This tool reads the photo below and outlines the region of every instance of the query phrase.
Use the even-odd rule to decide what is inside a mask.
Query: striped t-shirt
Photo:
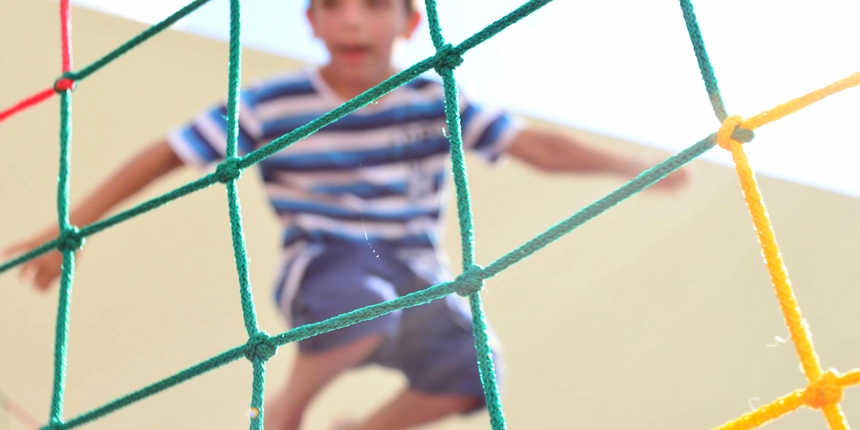
[[[436,242],[451,174],[442,82],[426,77],[419,77],[380,100],[338,120],[310,136],[287,147],[258,164],[268,200],[284,225],[283,247],[287,248],[295,242],[334,239],[363,241],[384,240],[411,246],[433,246]],[[239,153],[244,154],[271,142],[344,103],[327,85],[315,67],[261,81],[242,89],[239,116]],[[184,163],[211,167],[224,158],[226,135],[226,108],[220,103],[205,109],[190,122],[174,129],[167,138]],[[460,93],[462,134],[464,147],[491,163],[495,162],[512,140],[519,125],[511,115],[481,107]]]
[[[418,275],[431,281],[447,271],[446,257],[437,244],[451,172],[443,87],[438,80],[420,77],[391,92],[386,97],[336,121],[310,136],[283,149],[258,164],[269,202],[283,224],[282,268],[275,282],[275,300],[288,322],[292,303],[308,263],[323,251],[329,241],[348,240],[371,244],[381,240],[395,245],[404,252],[398,258],[408,263]],[[240,99],[238,147],[240,154],[245,154],[282,136],[344,103],[326,83],[315,67],[262,81],[242,89]],[[226,109],[222,102],[203,110],[192,120],[168,133],[168,142],[186,164],[210,167],[224,159],[226,138]],[[486,109],[464,97],[460,92],[462,137],[466,148],[490,163],[496,162],[512,141],[520,125],[515,118],[502,112]]]

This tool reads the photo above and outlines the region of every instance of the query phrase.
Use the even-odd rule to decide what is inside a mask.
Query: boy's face
[[[420,22],[420,16],[417,11],[408,12],[404,0],[312,0],[307,11],[307,16],[316,37],[322,40],[330,54],[330,65],[338,70],[339,74],[360,78],[371,78],[388,71],[395,42],[400,38],[409,39]]]

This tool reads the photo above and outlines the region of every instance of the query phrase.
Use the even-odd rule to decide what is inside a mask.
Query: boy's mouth
[[[371,49],[369,45],[352,44],[354,45],[342,45],[337,48],[338,52],[349,62],[357,62],[361,60],[370,53]]]

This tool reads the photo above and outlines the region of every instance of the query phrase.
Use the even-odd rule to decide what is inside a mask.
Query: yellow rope
[[[783,314],[808,383],[805,389],[796,391],[724,425],[718,429],[733,430],[756,428],[804,406],[823,411],[831,430],[847,430],[849,427],[839,404],[843,396],[843,388],[860,383],[860,368],[842,376],[834,370],[823,371],[813,345],[808,327],[801,314],[759,187],[741,143],[731,137],[736,128],[752,130],[784,117],[838,92],[860,84],[860,71],[833,84],[800,97],[744,120],[738,115],[727,117],[716,134],[716,144],[731,152],[745,200],[755,227],[764,258]]]
[[[855,86],[860,85],[860,71],[842,79],[837,81],[830,85],[817,90],[778,106],[770,110],[751,117],[744,121],[742,128],[753,130],[762,126],[768,123],[773,122],[823,99],[828,96],[832,95]]]

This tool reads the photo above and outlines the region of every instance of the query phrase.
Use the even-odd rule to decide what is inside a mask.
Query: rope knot
[[[59,251],[76,251],[83,247],[85,240],[80,234],[80,230],[76,226],[71,226],[59,235],[57,243]]]
[[[474,265],[457,277],[454,282],[455,282],[456,291],[460,296],[467,297],[472,294],[481,291],[484,287],[485,283],[483,278],[484,276],[483,268],[478,265]]]
[[[463,63],[463,59],[459,52],[450,44],[446,44],[438,49],[434,59],[434,69],[441,77],[443,70],[452,70],[459,66]]]
[[[233,157],[224,161],[218,165],[215,172],[215,176],[218,181],[225,184],[240,177],[242,172],[240,164],[241,159]]]
[[[53,90],[58,93],[74,89],[76,83],[74,77],[69,73],[65,73],[59,78],[54,82]]]
[[[826,406],[839,403],[843,397],[843,390],[840,384],[839,375],[835,370],[831,369],[826,372],[817,380],[810,383],[803,393],[803,400],[806,405],[815,409],[820,409]]]
[[[256,358],[263,362],[267,361],[277,354],[278,344],[263,330],[252,335],[244,347],[243,353],[248,360],[253,362]]]
[[[749,142],[753,140],[755,134],[751,131],[739,127],[744,121],[742,117],[738,115],[734,115],[727,118],[722,124],[716,135],[716,144],[725,149],[731,151],[732,145],[735,144],[739,145],[743,142]]]

